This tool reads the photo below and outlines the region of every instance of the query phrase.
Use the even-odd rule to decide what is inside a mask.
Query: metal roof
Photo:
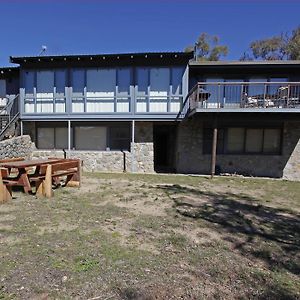
[[[2,74],[11,72],[19,70],[19,67],[0,67],[0,73]]]
[[[19,76],[17,75],[19,71],[19,67],[0,67],[0,77],[1,79],[6,78],[10,78],[12,76]]]
[[[255,61],[198,61],[190,60],[189,63],[190,66],[241,66],[256,66],[260,65],[264,66],[277,65],[299,65],[300,67],[300,60],[275,60]]]
[[[174,59],[179,58],[189,60],[193,57],[193,52],[145,52],[141,53],[130,53],[108,54],[84,54],[74,55],[76,54],[68,55],[62,55],[24,56],[10,56],[10,63],[16,63],[20,64],[32,62],[41,62],[62,61],[78,61],[82,60],[87,61],[100,60],[104,60],[108,59],[111,60],[138,59],[156,58],[159,59]]]

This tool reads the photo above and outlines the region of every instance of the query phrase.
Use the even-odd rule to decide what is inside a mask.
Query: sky
[[[202,32],[220,36],[220,43],[229,46],[229,54],[226,59],[231,60],[239,59],[243,52],[247,50],[251,41],[272,36],[284,32],[289,32],[300,24],[300,0],[233,0],[229,1],[223,0],[160,0],[129,0],[59,0],[0,0],[1,23],[0,28],[0,66],[9,66],[9,55],[16,56],[38,55],[43,45],[47,46],[47,55],[120,53],[163,51],[182,51],[186,46],[194,44],[197,38]]]

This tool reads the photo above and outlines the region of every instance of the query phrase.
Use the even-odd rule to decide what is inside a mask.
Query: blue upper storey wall
[[[11,62],[20,63],[20,104],[21,118],[79,118],[93,118],[97,119],[116,118],[124,119],[143,118],[174,118],[180,110],[184,99],[188,91],[188,63],[192,54],[181,53],[160,53],[90,56],[11,58]]]

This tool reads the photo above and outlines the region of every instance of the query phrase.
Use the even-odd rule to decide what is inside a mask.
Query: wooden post
[[[52,166],[50,165],[48,165],[46,171],[45,179],[43,183],[43,189],[45,197],[50,198],[53,196],[52,185]]]
[[[3,182],[1,170],[0,171],[0,203],[2,202],[6,202],[12,199],[12,196],[11,187],[6,186]]]
[[[77,173],[68,177],[67,176],[66,186],[71,187],[80,187],[81,185],[81,174],[82,172],[81,159],[77,159]]]
[[[44,195],[44,185],[43,181],[38,181],[36,184],[36,196],[39,197],[43,197]]]
[[[213,132],[212,148],[211,163],[211,178],[213,178],[215,174],[216,161],[217,145],[217,135],[218,131],[217,126],[217,121],[216,117],[214,121]]]

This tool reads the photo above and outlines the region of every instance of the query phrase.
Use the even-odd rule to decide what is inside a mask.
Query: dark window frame
[[[219,133],[221,129],[223,132],[222,143],[221,150],[219,147],[217,150],[217,154],[226,155],[264,155],[268,156],[273,155],[282,155],[283,145],[283,126],[262,126],[264,127],[256,126],[230,126],[218,128],[218,137],[217,148],[220,141],[219,138]],[[239,152],[230,152],[226,149],[228,149],[228,128],[243,128],[244,131],[243,136],[244,140],[243,141],[243,150]],[[247,131],[253,129],[259,129],[263,131],[262,138],[261,151],[257,152],[247,152],[246,149]],[[279,148],[278,151],[268,152],[264,151],[265,135],[265,130],[269,129],[279,130],[280,136]],[[211,155],[212,135],[210,139],[205,137],[205,130],[214,130],[209,127],[203,127],[203,145],[202,150],[204,155]],[[209,143],[209,145],[206,144]]]
[[[50,124],[52,126],[49,126],[49,124],[39,124],[35,127],[35,142],[37,149],[44,150],[56,150],[67,149],[67,147],[65,148],[57,148],[56,145],[57,145],[56,130],[58,128],[69,128],[66,126],[62,126],[62,124]],[[52,148],[40,148],[39,143],[38,134],[38,130],[41,128],[48,128],[53,129],[53,139],[54,147]]]

